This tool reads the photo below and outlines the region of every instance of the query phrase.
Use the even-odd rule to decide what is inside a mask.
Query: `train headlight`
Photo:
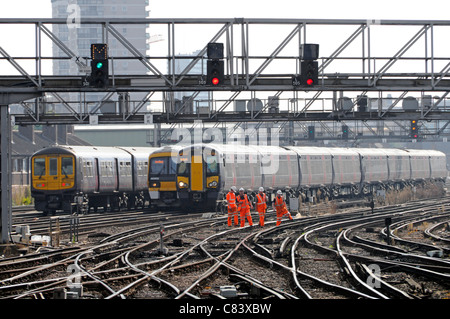
[[[209,183],[208,186],[209,187],[217,187],[218,184],[217,181],[213,181]]]
[[[180,188],[187,188],[188,186],[189,185],[183,182],[181,180],[178,185],[179,185]]]

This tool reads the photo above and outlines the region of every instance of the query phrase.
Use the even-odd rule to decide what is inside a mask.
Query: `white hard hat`
[[[279,190],[278,189],[277,194],[282,194],[282,192],[283,191]]]
[[[232,189],[235,193],[237,189],[236,186],[231,186],[231,191]]]
[[[260,187],[259,190],[260,192],[264,192],[264,188],[262,187]]]
[[[239,192],[242,191],[244,191],[244,188],[241,187],[239,190]]]

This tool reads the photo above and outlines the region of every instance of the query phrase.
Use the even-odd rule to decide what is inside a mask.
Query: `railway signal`
[[[418,132],[418,121],[416,120],[411,120],[410,123],[410,137],[411,137],[415,139],[419,137]]]
[[[347,140],[349,136],[349,132],[348,127],[347,125],[342,125],[342,139],[343,139]]]
[[[315,138],[315,126],[308,126],[308,139],[310,140],[314,140]]]
[[[304,44],[300,46],[301,52],[300,75],[300,82],[302,86],[311,87],[319,84],[318,75],[318,62],[317,62],[319,51],[319,44]]]
[[[301,61],[301,72],[300,81],[303,86],[306,86],[311,87],[318,84],[319,83],[318,78],[318,62],[316,61],[311,60]]]
[[[224,61],[220,60],[208,60],[207,63],[207,85],[211,85],[216,86],[222,85],[224,81]]]
[[[108,84],[109,69],[108,66],[108,59],[107,44],[101,43],[99,44],[91,44],[91,74],[89,78],[89,82],[90,86],[100,88],[105,88]]]
[[[207,50],[207,54],[208,58],[207,63],[207,78],[206,85],[211,86],[221,86],[224,82],[224,64],[223,57],[224,59],[223,50],[223,43],[208,43]]]

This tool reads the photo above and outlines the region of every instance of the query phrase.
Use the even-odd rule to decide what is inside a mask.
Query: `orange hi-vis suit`
[[[280,197],[276,196],[274,201],[274,205],[276,210],[277,219],[276,226],[279,226],[281,223],[282,217],[287,214],[289,219],[291,220],[293,219],[291,215],[287,209],[287,207],[283,197],[281,195]]]
[[[228,193],[226,197],[227,201],[228,213],[228,226],[232,226],[232,220],[234,217],[234,225],[237,226],[238,224],[238,209],[236,203],[236,196],[234,192],[230,191]]]
[[[252,218],[250,213],[250,209],[251,203],[250,203],[246,194],[242,195],[239,195],[237,199],[238,201],[238,205],[240,213],[240,218],[241,224],[240,222],[240,227],[244,227],[245,225],[245,219],[246,217],[249,223],[251,227],[252,226],[253,226]]]
[[[267,208],[266,199],[266,194],[264,193],[258,193],[256,196],[257,200],[256,204],[256,208],[259,215],[259,224],[260,226],[264,226],[264,222],[265,214]]]

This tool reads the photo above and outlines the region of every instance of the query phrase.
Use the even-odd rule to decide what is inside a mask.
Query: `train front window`
[[[177,167],[177,174],[180,176],[188,176],[189,172],[188,158],[186,157],[180,157],[179,159],[179,163]]]
[[[165,158],[152,158],[150,162],[150,174],[153,175],[162,175],[167,174],[168,170],[167,163],[167,159]]]
[[[172,158],[168,158],[169,166],[169,174],[171,175],[175,175],[177,172],[177,166],[176,162],[173,161]]]
[[[49,158],[49,175],[52,176],[57,175],[58,173],[58,168],[57,170],[58,164],[58,159],[56,158]]]
[[[45,158],[35,158],[34,161],[34,169],[33,167],[34,172],[34,176],[38,176],[40,177],[46,174],[45,169]]]
[[[72,158],[68,157],[62,157],[61,162],[61,173],[66,176],[69,175],[73,175],[73,162]]]
[[[217,157],[215,156],[207,156],[206,160],[207,168],[207,174],[214,175],[216,175],[218,172],[218,164]]]

